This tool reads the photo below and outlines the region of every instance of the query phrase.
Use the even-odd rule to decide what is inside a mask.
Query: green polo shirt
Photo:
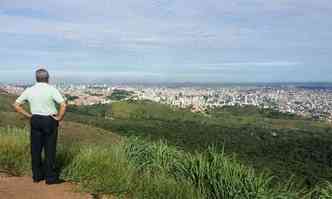
[[[22,104],[26,102],[28,102],[30,107],[30,110],[31,114],[36,115],[43,115],[45,116],[57,114],[56,103],[60,104],[66,101],[65,100],[64,98],[56,88],[46,83],[36,83],[35,85],[29,88],[28,88],[17,98],[16,103]]]

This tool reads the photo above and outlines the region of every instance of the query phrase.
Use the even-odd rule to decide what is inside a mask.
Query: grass
[[[137,186],[133,191],[132,198],[144,199],[148,198],[152,198],[157,199],[155,198],[172,199],[200,199],[205,197],[200,193],[198,189],[189,181],[183,180],[177,180],[171,176],[164,173],[155,174],[146,172],[140,178],[136,178],[136,182]]]
[[[315,121],[292,115],[266,110],[262,110],[255,107],[226,107],[212,111],[207,115],[197,114],[149,101],[128,101],[112,103],[111,105],[101,105],[77,107],[70,107],[69,112],[66,116],[68,120],[84,123],[110,130],[124,136],[139,136],[152,141],[167,140],[169,145],[173,145],[192,153],[196,151],[204,152],[209,146],[213,145],[220,151],[224,150],[226,154],[237,154],[237,159],[248,166],[253,167],[259,171],[270,170],[275,176],[274,181],[282,182],[290,176],[295,175],[298,183],[304,182],[302,187],[314,188],[317,183],[328,181],[332,181],[332,165],[330,159],[332,152],[332,131],[331,124]],[[112,120],[107,116],[112,115]]]
[[[236,161],[234,158],[218,152],[212,147],[203,152],[192,154],[182,151],[163,142],[150,143],[137,138],[127,138],[115,144],[81,143],[60,143],[57,160],[61,175],[65,179],[79,184],[82,191],[93,193],[97,195],[110,194],[123,198],[152,198],[179,199],[220,198],[225,199],[284,198],[320,198],[326,199],[332,197],[332,185],[328,184],[317,188],[311,192],[305,190],[299,191],[292,180],[285,184],[275,184],[272,180],[272,176],[265,173],[258,173]],[[0,169],[8,171],[14,175],[30,174],[29,145],[26,129],[8,128],[0,128]]]
[[[92,193],[114,193],[122,195],[128,193],[130,190],[130,186],[134,176],[135,169],[129,164],[128,160],[124,154],[121,147],[90,146],[86,146],[86,147],[79,149],[79,151],[74,157],[70,163],[63,169],[62,176],[66,179],[72,181],[81,183],[82,190]]]
[[[326,183],[325,187],[317,191],[320,198],[323,199],[332,199],[332,184],[330,183]]]
[[[30,153],[29,154],[30,148],[27,134],[25,129],[8,128],[0,128],[1,139],[0,144],[0,170],[3,170],[8,173],[12,175],[19,175],[30,174],[30,157],[29,159]]]
[[[133,162],[129,160],[129,155],[126,150],[126,142],[121,142],[116,144],[84,144],[77,143],[70,146],[68,143],[60,144],[57,157],[57,161],[62,178],[66,180],[79,183],[80,190],[98,195],[105,194],[113,194],[120,197],[141,198],[189,198],[201,198],[195,188],[188,182],[184,180],[179,181],[165,173],[164,175],[157,175],[147,170],[136,168]],[[13,175],[25,175],[30,174],[30,154],[26,148],[29,146],[27,133],[26,129],[8,128],[0,128],[0,169],[4,170]]]

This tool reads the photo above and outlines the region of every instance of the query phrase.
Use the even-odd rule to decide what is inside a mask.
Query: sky
[[[332,82],[332,1],[325,0],[189,0],[74,0],[0,0],[0,82],[33,80],[34,70],[41,66],[47,68],[54,78],[92,80],[101,79],[128,82],[132,81],[163,82]]]

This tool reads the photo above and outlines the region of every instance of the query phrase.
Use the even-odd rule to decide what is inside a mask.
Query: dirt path
[[[33,183],[31,177],[13,177],[5,176],[0,174],[0,198],[3,199],[92,199],[91,195],[74,192],[74,185],[68,183],[64,183],[59,185],[47,185],[43,182],[37,183]]]

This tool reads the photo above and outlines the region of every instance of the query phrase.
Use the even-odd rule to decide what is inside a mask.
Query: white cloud
[[[172,0],[138,0],[132,1],[98,0],[94,1],[84,0],[31,0],[27,1],[17,0],[0,0],[0,41],[1,45],[0,68],[24,65],[41,62],[56,67],[63,68],[73,65],[77,68],[87,69],[91,65],[100,66],[117,65],[139,65],[142,72],[151,71],[149,67],[157,65],[161,70],[170,73],[175,73],[181,71],[190,71],[197,73],[202,70],[213,74],[213,70],[220,70],[232,68],[268,68],[276,71],[280,68],[301,68],[296,66],[310,67],[310,64],[326,65],[331,63],[332,20],[327,20],[332,17],[332,3],[328,0],[305,1],[297,0],[236,0],[232,1],[220,0],[194,0],[190,1]],[[139,70],[131,72],[140,74]],[[223,62],[228,59],[234,62]]]
[[[280,61],[273,61],[271,62],[227,62],[223,63],[207,64],[199,64],[206,67],[201,67],[201,69],[211,70],[215,70],[220,69],[227,67],[268,67],[283,67],[296,66],[302,64],[298,62]]]

